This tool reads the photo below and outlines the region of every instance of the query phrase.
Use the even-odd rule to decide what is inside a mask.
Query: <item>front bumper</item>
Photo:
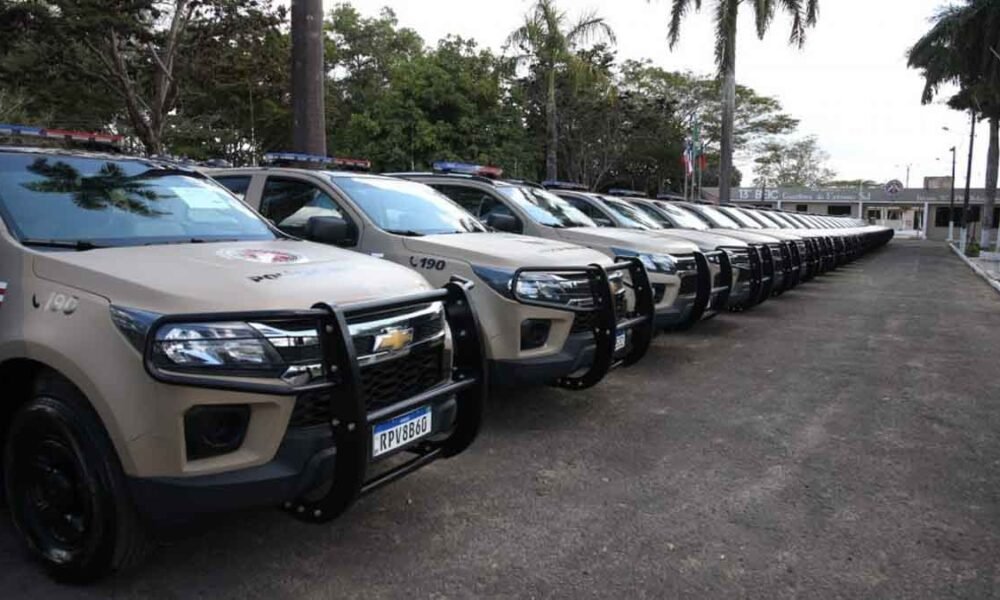
[[[129,485],[132,497],[141,515],[154,527],[163,528],[186,523],[205,515],[236,510],[279,506],[304,513],[308,506],[296,500],[330,482],[334,487],[342,484],[337,479],[338,442],[333,427],[317,426],[308,428],[288,430],[273,460],[260,466],[215,474],[192,477],[129,478]],[[430,401],[435,429],[424,445],[413,448],[416,458],[403,464],[406,468],[398,471],[392,470],[381,477],[368,481],[356,494],[362,495],[416,470],[442,456],[441,442],[454,432],[459,403],[454,394]],[[324,515],[321,506],[308,507],[314,518],[321,519]]]
[[[477,320],[468,298],[469,282],[454,280],[442,289],[410,295],[386,302],[378,301],[341,308],[321,303],[306,311],[272,311],[252,313],[180,315],[161,319],[149,330],[154,332],[165,322],[231,321],[286,322],[290,320],[313,321],[320,333],[324,377],[301,387],[285,384],[223,380],[161,371],[152,364],[153,334],[147,341],[145,359],[147,372],[161,382],[192,387],[215,388],[294,397],[297,404],[312,397],[312,410],[322,414],[307,425],[289,425],[274,457],[263,465],[207,475],[184,477],[129,478],[129,486],[141,516],[154,525],[174,525],[206,513],[283,504],[304,520],[326,521],[344,512],[359,497],[400,478],[437,459],[458,454],[470,445],[479,432],[488,384],[484,353]],[[442,302],[453,343],[451,375],[440,382],[390,402],[369,404],[365,391],[368,380],[363,378],[347,323],[349,319],[406,309],[432,302]],[[417,441],[373,458],[373,433],[375,426],[424,406],[430,407],[432,430]],[[384,457],[407,458],[385,468]]]
[[[497,386],[510,386],[514,387],[544,385],[552,383],[565,376],[593,367],[597,347],[592,334],[588,332],[570,334],[559,353],[523,359],[503,360],[489,360],[490,381]]]

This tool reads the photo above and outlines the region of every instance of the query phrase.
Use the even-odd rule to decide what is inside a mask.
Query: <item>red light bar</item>
[[[87,132],[71,130],[52,129],[14,125],[0,124],[0,135],[5,134],[9,135],[33,137],[52,139],[62,139],[68,141],[103,143],[110,144],[116,144],[122,141],[124,136],[94,132]]]

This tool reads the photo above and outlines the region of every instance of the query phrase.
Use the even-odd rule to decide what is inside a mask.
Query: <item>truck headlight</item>
[[[279,377],[294,385],[301,385],[322,374],[322,351],[316,326],[309,322],[258,323],[254,322],[167,322],[154,331],[150,331],[160,315],[139,310],[111,306],[112,320],[130,342],[140,353],[144,353],[147,337],[153,334],[151,361],[158,368],[170,371],[195,371],[207,374],[261,377]]]
[[[474,272],[493,289],[507,298],[577,308],[591,308],[594,302],[587,273],[583,271],[576,273],[565,273],[526,271],[520,273],[514,283],[514,272],[484,267],[473,267]]]
[[[198,367],[231,367],[241,369],[272,369],[282,364],[282,359],[275,349],[247,323],[231,322],[227,323],[166,324],[156,332],[153,353],[154,361],[163,366]]]
[[[672,256],[666,254],[650,253],[641,253],[630,250],[617,248],[611,248],[617,257],[638,257],[648,271],[663,274],[677,274],[677,266],[676,262]]]

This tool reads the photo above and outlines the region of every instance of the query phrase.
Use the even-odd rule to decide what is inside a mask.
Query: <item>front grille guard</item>
[[[727,253],[721,250],[717,252],[719,268],[720,285],[716,286],[710,271],[710,268],[706,257],[705,267],[709,274],[709,300],[704,310],[702,318],[710,318],[715,316],[728,307],[730,297],[734,281],[733,269]]]
[[[761,293],[758,304],[766,299],[771,297],[774,287],[775,280],[774,273],[774,267],[772,251],[770,247],[763,245],[758,247],[761,261],[761,279],[762,277]]]
[[[697,291],[691,314],[687,324],[692,324],[700,320],[705,314],[711,299],[712,283],[712,275],[707,257],[702,252],[695,252],[694,255],[697,267]]]
[[[557,274],[582,273],[587,275],[593,306],[584,308],[532,300],[513,293],[515,300],[526,305],[578,313],[595,313],[597,318],[590,320],[595,343],[594,357],[589,368],[580,375],[568,374],[556,380],[554,384],[565,389],[580,390],[594,386],[601,381],[608,372],[620,364],[629,365],[638,361],[646,354],[653,335],[654,314],[653,291],[646,270],[637,257],[619,257],[617,265],[606,267],[596,264],[583,267],[554,268],[550,267],[522,267],[515,272],[511,282],[511,289],[516,291],[518,281],[522,274],[540,272]],[[609,281],[609,274],[618,271],[627,271],[635,300],[635,316],[618,315]],[[615,361],[615,335],[619,329],[630,329],[632,333],[632,346],[623,358]]]
[[[478,435],[488,387],[484,348],[477,317],[467,294],[474,284],[454,276],[444,288],[402,296],[388,301],[373,301],[342,307],[320,302],[307,310],[285,310],[174,315],[160,318],[152,326],[145,345],[144,364],[150,376],[163,383],[252,393],[291,396],[306,392],[336,388],[330,402],[331,428],[336,445],[312,458],[319,462],[325,453],[336,452],[334,467],[324,494],[317,498],[301,499],[287,507],[306,520],[325,521],[343,512],[360,496],[398,479],[439,458],[452,456],[466,449]],[[200,323],[218,321],[289,322],[313,323],[319,333],[325,377],[322,381],[297,386],[165,371],[157,367],[152,360],[156,331],[168,323]],[[388,406],[369,412],[360,386],[361,374],[347,322],[352,317],[406,308],[432,302],[442,302],[453,341],[453,363],[450,381]],[[413,457],[385,472],[369,478],[368,471],[372,461],[371,431],[374,424],[449,395],[456,397],[457,411],[451,435],[442,442],[421,444],[406,449]],[[310,462],[305,471],[311,472],[317,467]]]

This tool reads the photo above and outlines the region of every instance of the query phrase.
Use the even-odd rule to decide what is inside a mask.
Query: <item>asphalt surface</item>
[[[474,448],[458,458],[438,463],[366,499],[335,523],[322,526],[302,525],[273,510],[229,516],[200,532],[167,543],[140,569],[81,590],[54,585],[19,552],[5,515],[0,515],[0,598],[237,598],[466,598],[471,597],[606,598],[619,593],[651,598],[1000,598],[1000,298],[942,245],[896,241],[887,248],[744,314],[723,316],[684,334],[659,337],[643,364],[615,374],[595,390],[575,394],[549,389],[503,394],[491,403],[486,430]]]

